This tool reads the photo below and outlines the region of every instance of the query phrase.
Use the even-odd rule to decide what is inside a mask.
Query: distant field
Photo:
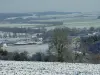
[[[0,24],[0,27],[40,27],[45,26],[48,30],[58,27],[62,27],[63,26],[71,28],[75,27],[78,28],[82,28],[87,27],[85,28],[94,27],[100,27],[100,20],[94,19],[96,20],[81,20],[77,19],[79,20],[66,20],[62,21],[65,23],[62,25],[54,25],[40,24]]]
[[[33,27],[43,25],[41,24],[0,24],[0,27]]]
[[[98,19],[94,20],[71,20],[67,21],[69,20],[63,22],[65,23],[62,25],[57,26],[56,24],[56,26],[46,27],[48,30],[53,29],[57,27],[63,27],[76,28],[82,28],[87,27],[85,28],[96,27],[96,28],[100,27],[100,20],[96,20]]]
[[[70,28],[74,27],[78,28],[82,28],[87,27],[85,28],[94,27],[100,27],[100,20],[81,20],[79,21],[68,21],[64,22],[64,25],[62,26],[70,27]]]

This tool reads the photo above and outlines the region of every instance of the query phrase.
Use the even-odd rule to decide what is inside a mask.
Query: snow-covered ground
[[[31,62],[25,61],[27,62],[17,61],[0,61],[0,75],[100,75],[100,64],[95,65],[93,64],[84,64],[74,63],[76,64],[72,63],[67,63],[53,62],[55,63],[51,62]]]

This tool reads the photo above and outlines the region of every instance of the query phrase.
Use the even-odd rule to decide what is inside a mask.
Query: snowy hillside
[[[100,75],[100,64],[96,65],[92,64],[81,64],[75,63],[77,64],[67,63],[60,63],[56,62],[58,63],[48,62],[23,62],[7,61],[0,61],[0,75]]]

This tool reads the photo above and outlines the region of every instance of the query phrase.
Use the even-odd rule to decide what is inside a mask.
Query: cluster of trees
[[[89,36],[88,37],[86,33],[92,33],[96,31],[98,31],[93,27],[89,28],[91,29],[82,29],[84,30],[73,29],[73,30],[75,34],[73,35],[77,37],[78,35],[76,34],[80,34],[83,31],[87,32],[82,34],[86,34],[86,36],[83,36],[78,39],[77,38],[76,40],[74,36],[75,41],[76,41],[75,46],[77,46],[77,42],[79,46],[74,48],[75,49],[72,49],[73,45],[72,47],[73,40],[72,42],[73,38],[69,38],[69,36],[72,36],[72,33],[69,28],[69,31],[68,28],[58,28],[56,29],[52,32],[51,41],[50,43],[48,53],[49,51],[49,58],[51,55],[51,61],[54,61],[54,60],[53,60],[55,56],[55,61],[57,61],[62,62],[74,62],[89,63],[100,63],[100,35],[95,35]],[[79,31],[81,32],[76,32]]]
[[[32,56],[29,55],[27,51],[21,52],[9,52],[5,50],[4,51],[1,47],[0,50],[0,60],[6,60],[19,61],[51,61],[49,60],[49,56],[50,55],[39,52],[37,52],[37,53],[32,55]]]
[[[86,60],[92,63],[100,63],[100,35],[95,35],[93,36],[86,37],[81,39],[81,50],[86,57],[87,55],[88,60]]]

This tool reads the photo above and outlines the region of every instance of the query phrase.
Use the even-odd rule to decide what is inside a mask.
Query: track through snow
[[[100,75],[100,64],[95,65],[93,64],[84,64],[74,63],[76,64],[72,63],[65,63],[53,62],[55,63],[51,62],[33,62],[23,61],[25,62],[21,61],[0,61],[0,75]]]

